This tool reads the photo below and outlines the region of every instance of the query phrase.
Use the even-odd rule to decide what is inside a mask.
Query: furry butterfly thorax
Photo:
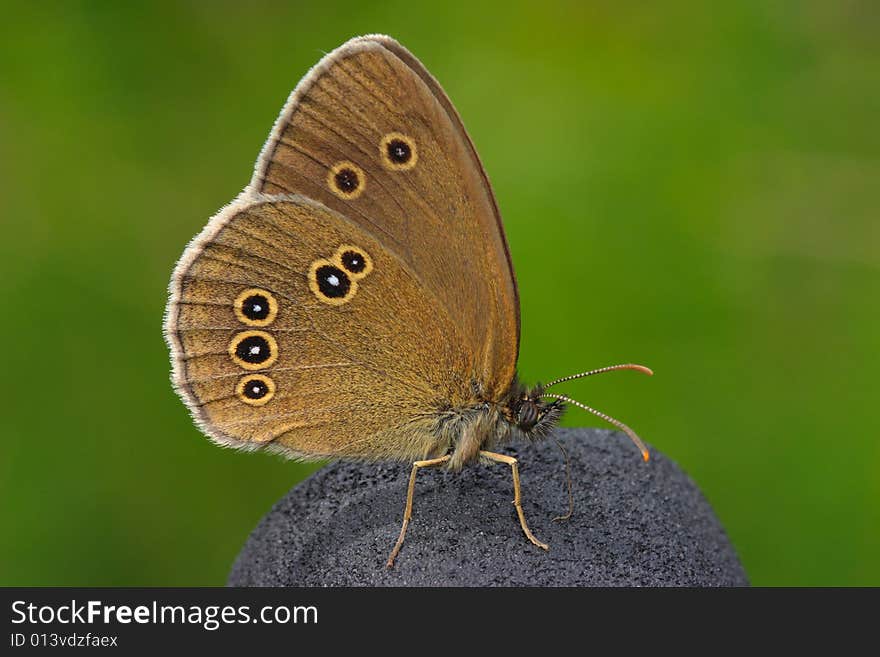
[[[577,374],[530,389],[519,383],[516,373],[520,334],[519,294],[501,217],[485,171],[456,110],[436,80],[412,54],[388,36],[372,35],[352,39],[327,55],[295,86],[258,157],[251,181],[233,201],[219,211],[185,249],[172,276],[164,329],[171,354],[174,385],[203,432],[222,446],[277,452],[294,459],[391,459],[426,464],[458,468],[485,455],[512,465],[518,495],[515,460],[486,451],[515,438],[536,440],[548,435],[569,403],[593,412],[627,432],[647,457],[647,451],[628,427],[549,388],[565,381],[615,369],[648,369],[628,364]]]

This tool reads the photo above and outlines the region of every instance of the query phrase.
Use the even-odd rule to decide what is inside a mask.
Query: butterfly
[[[342,459],[412,461],[403,524],[387,563],[390,568],[402,546],[411,515],[416,474],[421,467],[442,466],[455,470],[482,458],[511,466],[516,510],[525,536],[536,546],[549,548],[531,533],[522,508],[517,459],[493,450],[513,439],[538,440],[549,435],[569,402],[594,413],[626,432],[648,460],[648,450],[629,427],[566,396],[546,392],[557,383],[616,369],[651,370],[640,365],[624,364],[581,373],[529,388],[518,381],[516,370],[520,336],[519,301],[516,280],[498,207],[482,164],[456,110],[436,80],[413,55],[389,36],[371,35],[350,40],[321,59],[293,90],[258,158],[251,181],[233,201],[220,210],[186,248],[172,275],[164,331],[171,354],[173,383],[201,430],[218,444],[248,450],[268,450],[297,460]]]

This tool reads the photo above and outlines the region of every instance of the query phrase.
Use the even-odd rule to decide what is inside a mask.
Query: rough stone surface
[[[520,460],[523,506],[534,535],[551,545],[548,553],[528,542],[519,526],[513,505],[510,467],[500,464],[470,465],[458,473],[434,469],[420,469],[414,501],[414,514],[404,546],[392,571],[383,566],[399,532],[410,466],[403,464],[333,463],[299,484],[277,503],[253,531],[233,567],[227,584],[237,586],[746,586],[748,579],[726,534],[695,484],[670,460],[652,448],[651,461],[645,464],[624,434],[595,429],[560,429],[556,434],[569,453],[576,511],[569,521],[553,522],[552,518],[565,512],[568,504],[563,457],[553,441],[515,446],[505,451]]]

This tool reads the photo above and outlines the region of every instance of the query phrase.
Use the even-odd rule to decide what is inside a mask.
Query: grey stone
[[[420,469],[416,486],[413,517],[404,546],[392,570],[384,565],[400,529],[410,465],[390,463],[332,463],[296,486],[272,508],[251,534],[233,567],[227,584],[234,586],[747,586],[749,581],[730,541],[699,489],[678,466],[653,448],[646,464],[624,434],[596,429],[559,429],[556,434],[570,456],[575,508],[569,521],[552,521],[568,509],[565,468],[561,452],[552,441],[514,446],[504,451],[520,460],[524,514],[536,536],[550,545],[549,553],[531,544],[523,534],[514,510],[510,467],[500,464],[473,464],[456,473],[438,469]]]

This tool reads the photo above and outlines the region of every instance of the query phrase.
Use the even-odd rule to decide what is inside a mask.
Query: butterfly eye
[[[236,393],[240,400],[248,405],[257,406],[261,406],[269,402],[273,397],[275,393],[275,384],[273,380],[267,376],[259,374],[254,374],[243,377],[238,383],[236,387]]]
[[[336,255],[333,259],[335,263],[347,272],[353,278],[357,280],[361,279],[371,273],[373,266],[372,260],[366,252],[358,247],[349,245],[343,245],[337,250]]]
[[[337,196],[345,200],[351,200],[356,198],[362,194],[365,188],[366,182],[364,172],[356,165],[349,161],[343,161],[334,165],[330,170],[328,174],[327,183],[333,193]]]
[[[234,308],[237,318],[246,325],[262,327],[271,324],[277,316],[278,308],[277,301],[271,293],[261,289],[246,289],[235,299]]]
[[[416,165],[418,158],[418,154],[414,140],[410,137],[404,134],[396,132],[392,132],[384,136],[381,141],[379,147],[380,158],[385,167],[392,170],[407,170],[411,169]]]
[[[274,338],[268,333],[261,331],[244,331],[236,335],[231,342],[229,348],[229,355],[236,364],[245,369],[256,370],[268,367],[274,363],[278,356],[278,347]]]
[[[312,264],[309,274],[309,285],[311,290],[321,301],[333,305],[341,305],[349,301],[355,294],[357,290],[357,282],[350,277],[348,273],[338,265],[326,260],[318,260]]]

